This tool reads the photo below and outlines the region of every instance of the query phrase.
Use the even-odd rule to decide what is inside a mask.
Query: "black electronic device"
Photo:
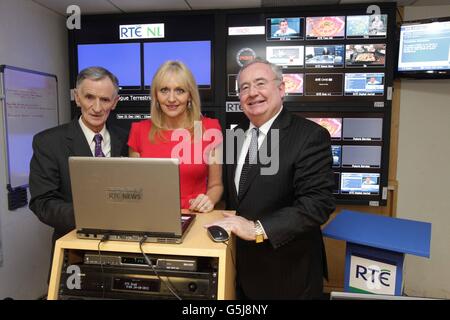
[[[225,229],[221,227],[216,225],[213,225],[207,228],[208,235],[210,236],[210,238],[215,242],[221,242],[228,241],[229,237],[229,235],[228,233]]]

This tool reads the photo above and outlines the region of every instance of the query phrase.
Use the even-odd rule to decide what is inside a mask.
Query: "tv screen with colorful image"
[[[290,66],[294,67],[303,66],[304,62],[304,46],[270,46],[266,48],[266,59],[270,62],[283,67],[290,67]]]
[[[353,39],[376,38],[385,38],[387,33],[387,14],[383,14],[379,15],[373,14],[375,15],[367,15],[347,16],[346,33],[347,39]]]
[[[345,63],[346,67],[385,67],[386,51],[386,44],[352,44],[350,45],[346,45]]]
[[[267,29],[266,38],[269,41],[292,40],[304,39],[303,32],[303,18],[299,17],[283,17],[281,18],[270,18],[266,19],[266,31]]]
[[[326,45],[322,46],[305,46],[305,68],[336,68],[344,66],[344,45]]]
[[[345,37],[345,16],[326,16],[322,17],[306,17],[306,40],[312,40],[314,39],[319,40],[342,39]]]
[[[285,91],[286,95],[303,95],[303,76],[305,76],[301,73],[289,73],[287,74],[283,74],[283,81],[285,85]]]

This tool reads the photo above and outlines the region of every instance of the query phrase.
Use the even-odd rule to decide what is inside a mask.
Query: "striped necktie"
[[[252,165],[256,164],[257,163],[258,141],[259,129],[255,127],[256,128],[252,128],[251,135],[251,140],[247,154],[243,165],[239,182],[239,186],[238,197],[240,198],[242,195],[247,178]]]

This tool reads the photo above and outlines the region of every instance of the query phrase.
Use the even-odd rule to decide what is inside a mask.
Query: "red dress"
[[[201,193],[206,194],[208,173],[208,165],[205,161],[204,154],[208,154],[211,149],[223,142],[221,127],[217,119],[202,117],[202,139],[197,142],[187,134],[187,131],[181,132],[178,130],[163,130],[164,142],[155,135],[155,143],[151,143],[149,139],[149,134],[152,123],[150,119],[132,123],[128,141],[128,146],[140,154],[140,157],[155,158],[170,158],[172,157],[180,159],[180,180],[181,208],[185,209],[189,208],[189,200],[195,198]],[[207,132],[208,129],[216,129]],[[191,140],[194,140],[193,144]]]

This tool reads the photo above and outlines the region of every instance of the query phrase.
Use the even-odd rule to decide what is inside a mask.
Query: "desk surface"
[[[216,210],[212,212],[197,214],[192,226],[188,231],[182,243],[178,244],[150,243],[145,243],[143,246],[144,251],[156,254],[168,254],[185,255],[188,251],[189,255],[202,256],[220,256],[226,248],[226,244],[213,242],[209,237],[206,229],[204,225],[220,219],[223,217],[221,210]],[[98,240],[82,239],[78,239],[74,230],[56,241],[56,246],[60,248],[69,249],[98,250]],[[114,241],[106,241],[101,244],[101,251],[140,252],[139,245],[137,242]]]

